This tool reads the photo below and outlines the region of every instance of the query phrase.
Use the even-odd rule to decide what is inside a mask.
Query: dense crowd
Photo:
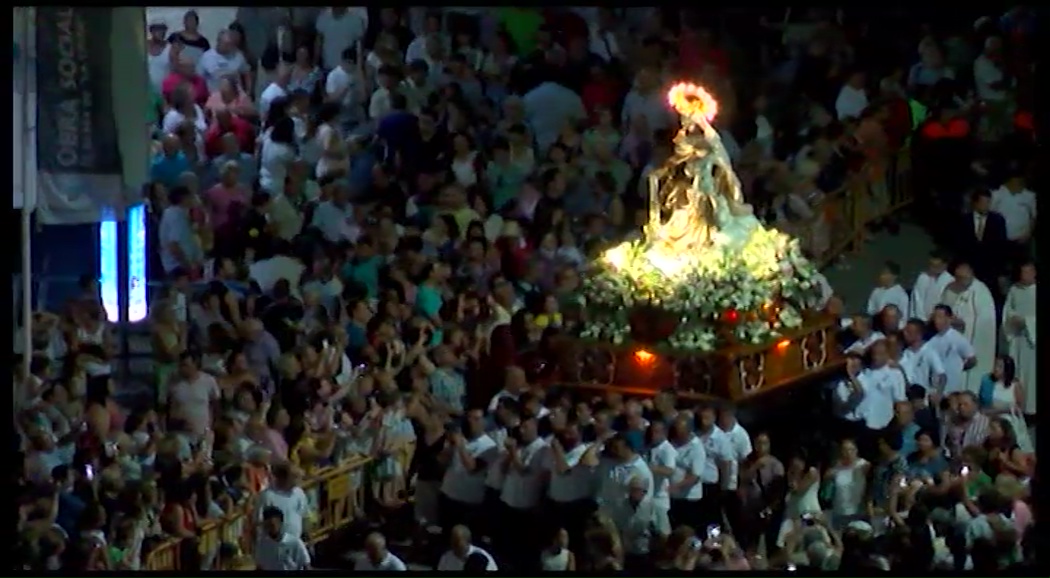
[[[319,516],[317,491],[301,487],[303,478],[356,454],[373,458],[350,482],[369,485],[361,507],[372,525],[358,569],[405,570],[408,561],[442,570],[789,569],[1004,569],[1031,557],[1033,450],[1026,421],[1035,414],[1034,195],[1026,187],[1029,13],[1022,8],[964,29],[929,27],[890,36],[879,31],[895,24],[821,12],[715,25],[709,13],[644,9],[342,9],[243,8],[217,39],[201,36],[197,13],[187,12],[181,31],[150,22],[148,67],[156,106],[156,142],[148,186],[153,270],[166,287],[150,296],[154,399],[147,407],[125,408],[114,401],[117,346],[90,275],[64,311],[34,317],[32,364],[15,369],[19,452],[19,568],[66,570],[139,570],[152,549],[175,537],[196,545],[201,525],[251,504],[257,569],[304,570],[312,565],[307,536]],[[829,443],[773,450],[772,433],[738,424],[731,405],[690,405],[668,390],[646,400],[574,389],[557,383],[558,340],[574,333],[586,308],[578,295],[590,259],[646,222],[646,174],[667,159],[678,119],[666,102],[666,87],[677,78],[702,82],[721,103],[716,124],[758,217],[799,238],[812,259],[826,259],[838,217],[827,197],[848,181],[866,179],[871,214],[885,213],[896,150],[911,143],[921,204],[960,214],[945,238],[956,259],[937,253],[909,292],[900,285],[900,266],[888,261],[867,304],[853,316],[825,282],[822,307],[842,320],[846,374],[829,387]],[[180,548],[181,569],[234,567],[238,545],[225,543],[213,549]],[[744,45],[738,59],[719,38],[728,30]],[[413,561],[391,552],[392,542],[408,538]]]

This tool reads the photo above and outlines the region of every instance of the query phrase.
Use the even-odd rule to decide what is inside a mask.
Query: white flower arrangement
[[[814,277],[818,270],[802,254],[797,241],[777,230],[755,227],[743,243],[732,245],[716,244],[695,255],[668,255],[656,251],[644,241],[627,242],[610,249],[585,277],[582,290],[588,313],[581,332],[582,338],[625,343],[631,336],[630,312],[638,305],[650,305],[674,314],[679,323],[665,344],[673,348],[711,352],[724,345],[726,328],[731,327],[734,340],[740,343],[760,344],[776,339],[782,331],[797,328],[803,324],[802,311],[811,308],[820,296]]]

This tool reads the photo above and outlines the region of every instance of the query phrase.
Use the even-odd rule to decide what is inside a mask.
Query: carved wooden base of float
[[[836,343],[838,324],[829,317],[810,315],[804,326],[775,342],[758,345],[733,345],[708,353],[647,347],[630,343],[619,345],[573,339],[566,347],[558,368],[559,381],[569,386],[611,390],[633,395],[651,395],[663,389],[673,389],[686,398],[740,401],[761,393],[783,388],[840,368],[844,362]]]

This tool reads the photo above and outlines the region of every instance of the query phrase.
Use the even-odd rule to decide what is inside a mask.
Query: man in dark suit
[[[1004,274],[1007,261],[1007,241],[1005,220],[1002,215],[990,210],[991,194],[988,190],[982,188],[973,193],[971,199],[972,209],[964,214],[958,228],[958,232],[954,237],[956,246],[954,248],[957,255],[965,256],[972,265],[976,277],[987,285],[997,303],[1002,302],[1002,292],[1000,288],[999,277]]]

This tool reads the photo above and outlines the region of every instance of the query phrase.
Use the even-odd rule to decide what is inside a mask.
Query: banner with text
[[[38,198],[37,205],[41,222],[45,224],[71,224],[97,222],[104,215],[122,212],[125,195],[123,183],[122,162],[113,102],[114,74],[110,48],[112,31],[111,8],[85,8],[62,6],[41,6],[36,8],[36,73]]]

